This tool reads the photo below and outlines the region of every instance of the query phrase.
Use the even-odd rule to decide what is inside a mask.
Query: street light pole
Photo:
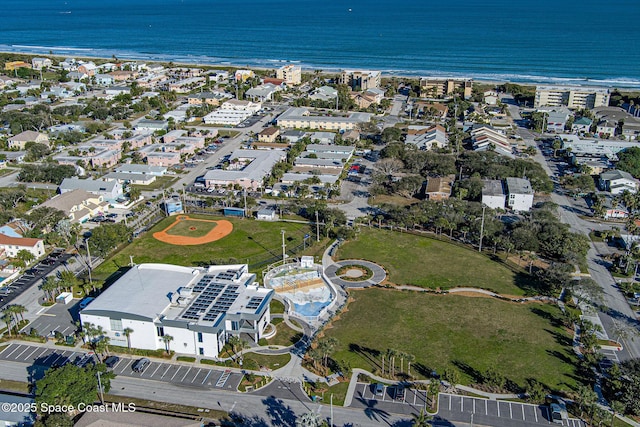
[[[97,372],[98,382],[99,389],[101,401],[102,405],[104,405],[104,399],[103,388],[101,382],[100,372]]]
[[[286,253],[285,238],[285,230],[282,229],[281,231],[282,239],[282,254],[283,266],[285,262]]]
[[[483,251],[482,250],[482,246],[484,227],[485,215],[485,211],[486,207],[487,206],[483,205],[482,210],[482,217],[480,235],[479,248],[479,252]]]
[[[85,238],[85,245],[87,249],[88,265],[89,278],[91,286],[93,287],[91,269],[92,271],[92,260],[91,256],[88,242],[88,238]]]
[[[333,427],[334,423],[333,422],[333,392],[330,396],[330,427]]]

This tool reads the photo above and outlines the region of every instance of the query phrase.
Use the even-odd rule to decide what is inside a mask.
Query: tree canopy
[[[54,405],[72,405],[76,407],[80,404],[92,404],[98,399],[98,373],[100,373],[100,379],[104,392],[109,392],[111,385],[110,380],[116,377],[114,373],[108,372],[104,364],[99,364],[95,365],[89,364],[83,368],[79,367],[72,363],[69,363],[61,367],[48,369],[43,378],[36,382],[35,400],[39,408],[41,404]]]
[[[640,177],[640,147],[630,147],[618,153],[619,162],[617,164],[617,169],[628,172],[636,178]]]

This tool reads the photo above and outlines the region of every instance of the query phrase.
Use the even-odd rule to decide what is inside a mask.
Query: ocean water
[[[277,67],[283,62],[296,62],[307,68],[334,70],[345,68],[381,69],[387,74],[469,76],[482,79],[533,82],[599,84],[640,87],[640,52],[637,25],[640,20],[640,4],[635,0],[582,1],[552,0],[459,0],[454,2],[429,0],[296,0],[28,0],[4,0],[0,29],[0,50],[59,54],[151,59],[187,62]]]

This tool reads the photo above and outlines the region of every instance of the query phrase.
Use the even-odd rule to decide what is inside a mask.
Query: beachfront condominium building
[[[534,104],[535,108],[547,106],[553,107],[564,106],[576,109],[581,108],[592,109],[596,107],[608,106],[610,97],[610,90],[606,88],[574,87],[565,86],[537,86],[535,95]]]
[[[216,357],[230,336],[237,336],[257,342],[263,337],[264,331],[270,320],[270,301],[274,291],[257,286],[255,274],[249,273],[247,264],[204,267],[188,267],[165,264],[143,264],[134,266],[79,313],[83,325],[91,324],[104,330],[104,335],[110,338],[111,344],[149,350],[170,348],[179,353],[197,356]],[[167,342],[168,335],[172,341]]]
[[[288,85],[299,85],[301,82],[301,67],[290,64],[284,66],[280,68],[276,71],[276,78],[284,81]]]
[[[341,74],[340,79],[340,83],[350,86],[355,91],[363,91],[368,89],[379,88],[381,83],[381,71],[357,70],[344,70]]]
[[[437,98],[441,98],[452,95],[456,92],[460,93],[466,98],[471,97],[472,91],[472,79],[446,78],[420,78],[420,97]]]

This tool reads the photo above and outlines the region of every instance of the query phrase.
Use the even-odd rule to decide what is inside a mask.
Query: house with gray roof
[[[59,186],[58,191],[62,194],[78,189],[103,197],[103,200],[113,202],[123,197],[123,190],[122,185],[115,180],[107,180],[87,178],[88,179],[81,179],[77,177],[73,177],[69,178],[65,178]]]
[[[206,187],[224,187],[237,184],[246,189],[256,190],[262,187],[264,179],[269,176],[274,165],[279,162],[286,159],[286,151],[277,149],[271,150],[249,150],[237,149],[231,155],[229,165],[226,170],[217,169],[207,171],[204,177]]]
[[[616,195],[626,191],[633,193],[638,192],[638,181],[630,173],[620,170],[614,169],[600,174],[599,183],[600,190],[609,191],[612,195]]]

